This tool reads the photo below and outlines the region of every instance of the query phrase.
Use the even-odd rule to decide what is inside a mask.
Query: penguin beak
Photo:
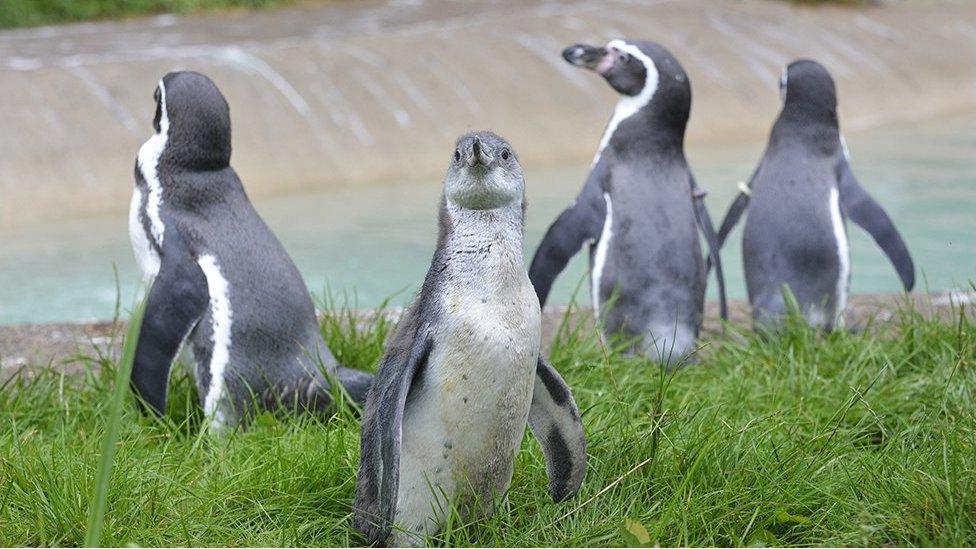
[[[562,57],[572,65],[589,69],[604,75],[613,65],[615,59],[605,47],[596,47],[584,44],[575,44],[566,48],[562,53]]]
[[[481,142],[479,138],[474,138],[467,155],[467,163],[469,167],[473,167],[477,165],[488,166],[494,159],[492,149]]]

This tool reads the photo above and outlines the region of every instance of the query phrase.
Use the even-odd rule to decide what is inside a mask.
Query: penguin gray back
[[[895,265],[907,291],[914,285],[914,266],[904,242],[885,211],[871,198],[854,177],[838,122],[836,86],[828,71],[816,61],[801,59],[791,63],[784,69],[780,84],[783,107],[772,128],[766,150],[748,185],[732,204],[719,232],[719,241],[724,241],[748,205],[749,213],[743,237],[743,258],[749,297],[755,320],[759,326],[776,327],[787,310],[783,287],[788,287],[809,324],[826,329],[834,328],[846,306],[851,269],[846,220],[850,219],[869,232]]]
[[[322,339],[310,297],[299,272],[281,244],[253,208],[235,171],[230,166],[231,132],[229,106],[213,81],[200,73],[180,72],[166,74],[155,90],[156,108],[153,124],[155,132],[139,151],[135,170],[136,182],[130,214],[130,237],[146,278],[152,281],[133,371],[133,386],[152,411],[165,414],[167,381],[171,365],[184,340],[193,347],[198,390],[205,412],[215,427],[238,423],[256,402],[274,408],[286,402],[291,406],[322,408],[330,404],[329,385],[319,368],[350,382],[351,391],[364,398],[370,376],[340,369]]]

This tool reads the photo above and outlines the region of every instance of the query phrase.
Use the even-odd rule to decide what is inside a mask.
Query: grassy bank
[[[235,8],[263,8],[294,3],[294,0],[0,0],[0,28],[14,28],[102,19],[117,19],[134,16],[167,13],[185,13]]]
[[[170,13],[180,14],[237,8],[252,9],[294,4],[298,0],[0,0],[0,29],[56,24],[105,19],[120,19],[128,17]],[[872,0],[783,0],[800,5],[825,5],[829,4],[856,5],[868,4]],[[303,0],[307,3],[315,0]]]
[[[822,336],[796,325],[770,341],[742,332],[708,343],[699,364],[666,376],[646,363],[603,350],[589,327],[560,331],[551,358],[575,390],[589,438],[590,467],[580,496],[558,506],[549,501],[543,458],[530,434],[525,439],[508,500],[492,519],[450,528],[434,543],[457,545],[789,545],[974,545],[976,536],[976,326],[970,318],[939,322],[902,310],[894,328],[876,336],[841,333]],[[191,379],[179,374],[173,380],[170,420],[161,424],[140,416],[130,401],[124,407],[102,541],[109,545],[353,545],[363,542],[349,527],[358,451],[358,418],[346,408],[329,420],[259,418],[250,429],[219,439],[201,438]],[[0,391],[0,545],[77,545],[83,541],[115,369],[108,358],[80,357],[94,368],[81,380],[66,379],[51,371],[11,383]],[[387,322],[358,327],[348,314],[332,313],[323,327],[339,359],[357,367],[371,367],[379,356]]]

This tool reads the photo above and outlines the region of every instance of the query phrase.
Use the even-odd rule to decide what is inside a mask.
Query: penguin
[[[829,72],[815,60],[802,59],[790,63],[781,74],[780,89],[783,107],[772,128],[768,144],[758,167],[731,205],[720,227],[718,240],[722,245],[748,206],[749,211],[744,230],[742,251],[749,300],[755,326],[765,329],[778,327],[789,307],[784,287],[789,289],[808,325],[829,331],[838,325],[847,302],[851,270],[846,219],[850,219],[870,234],[892,262],[906,291],[911,291],[915,281],[914,263],[906,245],[886,212],[863,188],[853,174],[848,151],[839,127],[835,84]]]
[[[523,172],[512,146],[492,132],[469,133],[458,139],[444,180],[439,209],[439,236],[433,258],[420,292],[399,321],[367,399],[361,433],[361,451],[354,508],[354,525],[372,544],[415,545],[439,531],[453,505],[466,517],[486,516],[494,510],[494,496],[503,496],[511,482],[515,458],[528,422],[545,455],[552,496],[557,503],[578,491],[586,468],[586,446],[580,415],[568,386],[553,367],[540,356],[540,307],[523,263],[525,199]]]
[[[683,142],[692,99],[689,78],[673,55],[657,42],[615,39],[602,48],[578,43],[565,49],[562,55],[569,64],[593,70],[621,95],[596,152],[588,178],[575,201],[552,223],[532,259],[530,277],[544,306],[553,282],[575,253],[588,246],[590,254],[591,301],[603,335],[612,334],[635,342],[632,349],[668,365],[675,365],[693,350],[702,324],[706,278],[698,231],[703,233],[716,269],[722,319],[727,318],[724,282],[713,223],[703,202],[704,192],[697,184],[684,155]]]
[[[310,295],[289,255],[252,206],[238,177],[230,165],[231,137],[229,106],[218,88],[207,76],[193,72],[171,72],[161,79],[155,91],[154,133],[139,150],[135,167],[135,186],[130,208],[129,231],[134,253],[144,276],[150,283],[132,370],[132,386],[146,408],[157,415],[165,415],[169,371],[184,342],[190,347],[196,366],[194,371],[199,397],[210,427],[219,430],[240,424],[253,410],[253,403],[272,410],[291,408],[323,411],[331,407],[330,379],[338,379],[354,399],[363,401],[373,378],[368,373],[340,368],[321,337]]]

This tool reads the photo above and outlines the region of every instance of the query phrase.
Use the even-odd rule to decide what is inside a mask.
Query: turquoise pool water
[[[421,282],[433,249],[436,231],[436,204],[440,189],[439,179],[423,182],[354,186],[256,200],[256,207],[289,250],[312,291],[320,297],[328,287],[333,295],[345,293],[359,307],[371,307],[390,297],[396,304],[408,300]],[[847,134],[856,175],[897,223],[919,267],[918,291],[967,287],[976,272],[976,113],[937,121]],[[112,216],[64,222],[0,232],[0,323],[71,321],[111,318],[119,297],[124,308],[132,304],[140,279],[128,240],[126,211]],[[736,183],[750,175],[765,143],[688,146],[688,156],[699,182],[711,192],[706,200],[717,226],[735,192]],[[550,222],[573,198],[587,175],[587,163],[556,168],[526,166],[529,203],[525,254],[530,257]],[[892,267],[867,234],[851,224],[852,292],[898,291],[901,287]],[[738,299],[745,295],[740,253],[741,223],[723,252],[730,296]],[[586,272],[586,254],[578,255],[554,287],[552,302],[566,302]],[[579,299],[588,302],[587,291]]]

